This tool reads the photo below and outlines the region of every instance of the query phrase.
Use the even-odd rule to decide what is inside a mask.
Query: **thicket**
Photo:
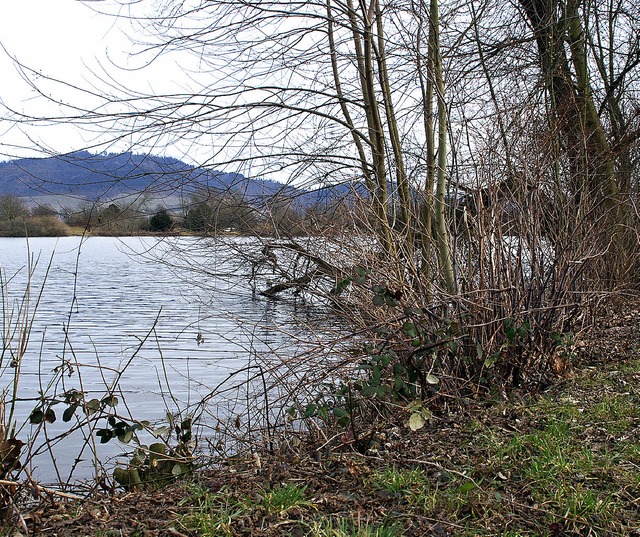
[[[242,138],[253,154],[232,153],[230,160],[263,170],[288,169],[294,179],[316,185],[342,182],[351,186],[345,221],[334,227],[330,220],[301,222],[301,234],[273,233],[251,251],[240,249],[233,254],[253,267],[252,276],[265,297],[321,299],[343,320],[335,333],[318,331],[298,357],[268,355],[253,366],[255,375],[246,387],[257,404],[248,405],[246,423],[262,424],[262,439],[303,426],[318,435],[318,423],[346,427],[357,448],[363,449],[372,431],[400,408],[413,427],[467,398],[500,397],[514,389],[539,390],[571,370],[574,344],[606,297],[619,290],[637,288],[639,222],[637,211],[638,87],[630,73],[637,71],[637,9],[629,4],[615,9],[577,2],[521,0],[507,9],[493,2],[450,4],[432,2],[321,3],[298,11],[286,2],[201,5],[188,15],[180,12],[181,1],[171,2],[175,15],[149,21],[150,39],[171,34],[173,48],[193,51],[213,72],[221,61],[238,66],[239,80],[220,82],[215,108],[203,118],[184,120],[177,129],[234,128],[227,144]],[[165,132],[170,112],[146,132]],[[264,73],[289,81],[272,87]],[[243,88],[243,103],[236,102],[236,89]],[[265,39],[244,39],[252,30]],[[175,20],[190,23],[176,29]]]

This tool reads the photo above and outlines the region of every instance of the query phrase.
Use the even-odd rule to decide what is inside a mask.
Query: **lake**
[[[53,379],[58,394],[74,389],[85,392],[87,399],[103,397],[121,370],[126,367],[119,381],[118,393],[136,420],[162,421],[167,411],[176,412],[196,403],[233,372],[243,369],[252,355],[265,352],[289,352],[290,338],[283,336],[282,327],[297,326],[293,306],[256,298],[249,285],[246,270],[234,260],[232,250],[221,244],[204,246],[199,238],[157,238],[68,237],[64,238],[0,238],[0,263],[6,314],[21,305],[28,280],[31,288],[30,312],[34,312],[37,296],[42,294],[35,314],[28,347],[23,359],[18,392],[17,421],[21,428],[17,437],[24,440],[38,430],[28,423],[28,416],[36,406],[39,392],[51,393],[46,384]],[[73,467],[82,436],[78,431],[52,446],[54,465],[49,454],[39,455],[31,461],[31,471],[44,482],[90,478],[92,474],[91,456]],[[0,381],[10,401],[14,370],[6,351],[0,370]],[[58,419],[46,427],[49,438],[68,430],[70,423],[63,423],[61,417],[66,405],[53,406]],[[98,447],[100,458],[107,458],[121,452],[117,441]],[[28,266],[36,261],[36,266],[30,279]],[[37,440],[32,449],[42,445],[43,440]],[[127,414],[120,406],[117,412]]]

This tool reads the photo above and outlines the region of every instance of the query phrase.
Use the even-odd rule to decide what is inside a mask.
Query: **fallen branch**
[[[314,271],[313,273],[308,273],[301,277],[284,282],[272,285],[267,289],[260,292],[261,295],[269,297],[273,297],[279,293],[295,287],[300,290],[306,285],[311,282],[318,273],[318,271]]]

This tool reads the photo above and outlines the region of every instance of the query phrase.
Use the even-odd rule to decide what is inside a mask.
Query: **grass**
[[[268,515],[281,515],[293,509],[297,509],[301,508],[305,509],[314,507],[313,503],[305,499],[306,491],[306,487],[294,484],[285,484],[285,485],[266,491],[262,496],[256,507],[263,508]]]
[[[335,520],[331,518],[324,518],[310,524],[307,530],[309,537],[401,537],[403,534],[396,524],[389,524],[385,522],[378,524],[372,523],[365,521],[342,518]]]
[[[398,469],[395,467],[388,467],[374,474],[370,479],[371,486],[375,489],[393,495],[398,495],[411,496],[417,492],[422,490],[428,486],[428,480],[421,468],[407,469]]]
[[[231,491],[223,489],[216,493],[208,493],[203,489],[196,487],[188,501],[195,504],[192,513],[184,517],[182,523],[186,528],[200,532],[204,535],[219,535],[223,536],[232,535],[232,525],[234,520],[238,519],[251,509],[251,504],[239,498],[234,497]]]
[[[627,392],[592,392],[594,378],[590,376],[583,385],[579,378],[572,387],[574,394],[559,401],[550,397],[542,398],[535,403],[521,408],[524,418],[534,425],[525,434],[515,433],[510,437],[486,431],[482,449],[494,472],[500,471],[529,493],[530,498],[538,505],[543,506],[549,520],[563,520],[565,528],[576,531],[580,528],[614,528],[626,515],[623,505],[630,503],[621,496],[621,491],[634,490],[637,498],[639,478],[640,449],[636,440],[626,438],[640,420],[640,410],[636,396]],[[625,367],[625,375],[636,376],[640,371],[640,363],[635,361]]]
[[[191,511],[181,519],[181,526],[200,535],[223,536],[249,535],[257,528],[267,528],[263,535],[299,535],[321,537],[393,537],[413,534],[486,536],[623,535],[640,525],[637,506],[640,495],[640,445],[632,434],[640,419],[636,395],[628,390],[628,383],[640,373],[640,360],[626,366],[613,384],[603,383],[601,391],[593,390],[598,378],[591,371],[560,390],[535,399],[500,403],[477,413],[451,430],[412,432],[403,429],[397,444],[385,456],[373,460],[352,453],[336,454],[314,479],[283,480],[250,495],[224,486],[215,491],[194,488],[186,501]],[[296,476],[297,467],[290,467],[288,476]],[[610,380],[610,373],[601,370],[598,374]],[[321,486],[327,478],[333,486]],[[302,473],[310,471],[300,463]],[[261,483],[260,475],[251,478]]]
[[[465,448],[468,480],[458,475],[452,480],[435,480],[420,468],[403,469],[388,467],[375,472],[368,480],[369,485],[385,497],[404,502],[428,516],[443,519],[452,518],[465,521],[466,530],[472,536],[488,530],[489,534],[518,535],[551,534],[560,526],[565,532],[602,531],[609,532],[616,528],[638,501],[640,477],[640,444],[630,435],[640,420],[640,408],[635,394],[623,391],[604,390],[593,392],[594,377],[590,376],[583,383],[578,378],[567,395],[542,397],[533,402],[516,406],[506,404],[493,409],[493,413],[514,411],[520,415],[517,430],[508,435],[486,416],[482,419],[468,422]],[[515,530],[504,533],[489,531],[505,521],[505,511],[515,514],[525,506],[534,509],[534,515],[528,522],[536,527],[534,531]],[[625,364],[623,376],[618,378],[620,387],[627,385],[624,376],[635,379],[640,370],[640,361]]]
[[[234,535],[232,528],[236,522],[249,519],[276,517],[282,517],[293,510],[314,510],[314,504],[306,498],[306,487],[295,484],[285,484],[267,490],[255,493],[251,496],[240,494],[226,487],[215,493],[208,491],[202,487],[197,485],[192,488],[191,495],[184,501],[193,506],[191,512],[183,518],[181,523],[184,527],[196,532],[200,535],[223,536],[229,536]]]
[[[400,500],[427,513],[445,510],[454,513],[458,513],[468,507],[475,494],[476,484],[472,481],[463,477],[455,478],[447,474],[439,474],[434,481],[421,468],[401,469],[394,467],[388,467],[374,473],[369,479],[369,484],[382,498]]]

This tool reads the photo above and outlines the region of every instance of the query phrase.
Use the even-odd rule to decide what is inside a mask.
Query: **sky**
[[[86,149],[95,153],[132,151],[174,157],[196,166],[214,166],[249,175],[270,173],[252,150],[241,135],[226,136],[225,126],[202,127],[186,133],[179,124],[174,131],[148,130],[150,142],[143,144],[120,124],[113,128],[109,119],[110,132],[106,135],[94,123],[84,127],[64,122],[23,121],[18,123],[9,119],[11,111],[37,118],[66,117],[70,108],[55,101],[89,110],[97,109],[113,80],[135,93],[148,96],[193,93],[200,87],[209,91],[218,80],[227,85],[245,75],[234,72],[228,77],[219,75],[228,66],[224,58],[213,58],[205,68],[197,56],[187,51],[167,52],[143,69],[139,68],[150,55],[140,56],[140,42],[150,39],[126,18],[129,13],[123,5],[129,3],[137,16],[145,16],[149,11],[158,12],[160,0],[12,0],[4,3],[0,25],[0,161],[29,157],[41,157]],[[102,111],[107,118],[109,113],[126,111],[113,99]],[[280,180],[287,177],[277,161],[269,178]],[[21,75],[16,63],[26,66],[27,76],[37,88],[32,87]],[[85,91],[76,91],[51,79],[94,91],[93,97]],[[185,115],[199,111],[199,104],[177,111]],[[263,130],[261,143],[268,144],[272,131]],[[243,96],[231,96],[234,105],[242,101]],[[254,91],[249,98],[254,101],[260,95]],[[157,102],[142,103],[147,106],[164,105]],[[146,118],[139,116],[135,120],[142,124]],[[215,60],[220,70],[212,70]],[[253,118],[244,122],[252,125]],[[271,122],[270,116],[262,122]]]
[[[135,49],[124,31],[131,31],[126,19],[96,13],[98,9],[116,11],[110,0],[81,1],[77,0],[15,0],[4,3],[0,20],[0,101],[10,108],[19,112],[55,116],[61,111],[58,107],[40,96],[21,77],[13,58],[38,74],[32,75],[42,89],[57,98],[67,98],[81,106],[91,106],[92,102],[84,94],[65,91],[58,85],[47,83],[39,74],[91,89],[91,82],[105,67],[130,87],[161,90],[180,76],[176,58],[162,60],[146,70],[129,72],[117,67],[131,65],[130,53]],[[46,151],[61,152],[80,149],[96,142],[93,135],[70,125],[58,125],[35,128],[28,125],[16,125],[6,119],[5,110],[0,110],[0,160],[24,156],[33,156],[43,153],[39,146]]]

